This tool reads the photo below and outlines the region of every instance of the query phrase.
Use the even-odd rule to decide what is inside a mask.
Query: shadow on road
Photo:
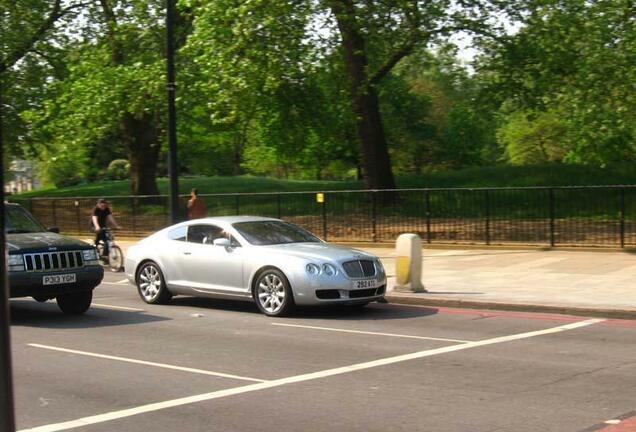
[[[437,314],[438,309],[434,308],[400,309],[376,303],[371,303],[365,307],[355,306],[331,306],[297,307],[292,315],[282,319],[307,319],[354,320],[384,320],[405,319],[433,315]],[[255,304],[251,302],[194,297],[174,297],[171,302],[172,307],[184,306],[205,309],[212,309],[252,313],[256,315],[261,315]]]
[[[11,326],[19,326],[45,328],[91,328],[124,325],[130,325],[169,320],[170,318],[156,316],[141,312],[114,310],[96,307],[91,307],[85,314],[76,316],[66,315],[61,312],[54,301],[49,301],[42,303],[24,299],[25,300],[10,300]]]

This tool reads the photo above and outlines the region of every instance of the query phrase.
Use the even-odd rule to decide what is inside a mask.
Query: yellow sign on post
[[[317,193],[316,195],[316,199],[317,203],[324,203],[324,199],[325,199],[324,193]]]

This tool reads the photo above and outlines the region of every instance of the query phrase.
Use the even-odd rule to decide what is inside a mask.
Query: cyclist
[[[99,199],[93,211],[92,218],[92,224],[96,234],[95,244],[97,245],[101,239],[104,245],[103,255],[108,258],[108,243],[104,229],[111,225],[116,228],[121,228],[117,223],[110,208],[107,200],[102,198],[103,199]]]

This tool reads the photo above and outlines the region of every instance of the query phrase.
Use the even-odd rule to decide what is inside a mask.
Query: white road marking
[[[450,342],[465,343],[472,341],[443,338],[430,337],[407,335],[387,333],[372,332],[333,328],[299,325],[279,323],[271,323],[275,326],[292,327],[308,329],[321,330],[328,331],[349,333],[371,335],[405,338],[428,340],[433,340]]]
[[[118,284],[127,284],[129,283],[128,279],[125,279],[121,280],[115,283]]]
[[[141,312],[145,311],[144,309],[132,308],[120,306],[109,305],[105,304],[93,303],[90,305],[93,306],[104,308],[112,309],[129,311],[136,312]]]
[[[121,286],[126,285],[120,282],[112,282],[102,281],[101,284],[113,285],[117,286]]]
[[[579,328],[606,321],[602,319],[591,319],[548,329],[488,339],[402,355],[306,374],[260,383],[170,400],[78,419],[60,423],[45,425],[19,431],[20,432],[56,432],[119,419],[141,414],[214,399],[261,390],[317,379],[338,375],[396,363],[411,360],[478,347],[556,333]]]
[[[32,343],[29,343],[28,346],[45,349],[99,358],[151,366],[168,369],[177,370],[185,372],[207,375],[233,379],[257,382],[262,383],[268,381],[264,380],[210,371],[178,366],[127,358],[88,352],[75,350]]]

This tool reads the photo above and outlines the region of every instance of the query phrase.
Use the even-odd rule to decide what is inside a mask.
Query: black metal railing
[[[409,232],[419,234],[425,243],[532,244],[557,246],[636,247],[636,186],[590,186],[575,187],[444,189],[362,190],[344,191],[223,194],[199,195],[205,201],[209,216],[234,215],[254,215],[280,218],[300,225],[329,241],[356,242],[393,242],[400,233]],[[95,203],[95,198],[37,198],[13,201],[21,203],[47,226],[58,226],[63,233],[91,236],[90,216]],[[168,196],[109,197],[117,221],[125,228],[118,235],[142,237],[169,224]],[[184,218],[188,196],[181,196],[180,203]]]

